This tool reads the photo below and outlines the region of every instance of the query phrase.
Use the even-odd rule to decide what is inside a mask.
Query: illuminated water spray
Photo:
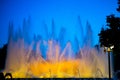
[[[10,72],[14,78],[27,78],[31,77],[44,78],[53,78],[51,77],[64,78],[70,77],[77,78],[104,78],[108,77],[108,70],[107,59],[107,55],[102,52],[103,50],[100,49],[99,51],[95,49],[97,48],[91,47],[92,37],[92,31],[90,26],[87,22],[87,32],[85,37],[79,20],[80,27],[79,27],[81,31],[80,30],[81,37],[82,46],[79,44],[81,44],[79,39],[77,38],[80,37],[80,36],[76,37],[75,38],[75,46],[76,50],[74,50],[70,41],[65,42],[64,39],[66,38],[65,33],[66,28],[61,28],[59,36],[56,40],[55,35],[55,27],[56,26],[52,25],[52,32],[50,35],[49,33],[46,26],[44,26],[45,30],[45,34],[41,35],[44,36],[46,36],[46,40],[41,37],[33,37],[35,38],[31,41],[27,42],[29,39],[28,33],[24,30],[25,26],[24,25],[23,30],[19,29],[15,35],[13,32],[13,25],[11,24],[8,26],[10,27],[9,32],[8,51],[7,54],[6,66],[4,72]],[[28,24],[27,21],[26,24]],[[51,23],[54,24],[54,22]]]

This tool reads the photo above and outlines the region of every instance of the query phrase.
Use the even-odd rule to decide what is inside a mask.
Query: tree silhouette
[[[120,12],[120,0],[118,0],[118,6],[117,11]]]
[[[0,49],[0,71],[4,69],[5,67],[6,58],[7,52],[7,44],[6,44],[1,48]]]
[[[108,28],[106,29],[102,28],[100,34],[98,34],[99,36],[100,45],[103,46],[109,47],[113,45],[114,45],[113,54],[114,52],[114,69],[115,71],[120,70],[120,65],[118,61],[120,61],[120,17],[116,17],[113,13],[112,15],[110,15],[106,17],[106,21]],[[120,0],[118,0],[118,6],[117,11],[120,12]]]

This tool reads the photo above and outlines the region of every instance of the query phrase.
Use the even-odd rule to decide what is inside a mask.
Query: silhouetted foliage
[[[114,52],[114,66],[115,70],[114,68],[115,71],[120,70],[120,65],[118,61],[120,61],[120,17],[116,17],[113,13],[112,15],[110,15],[106,17],[106,21],[108,28],[106,29],[102,28],[100,33],[99,36],[100,45],[103,46],[109,47],[113,45],[114,45],[113,54]],[[119,9],[118,7],[117,10],[119,13],[120,11],[120,0],[118,0]]]
[[[117,11],[120,12],[120,0],[118,0],[118,6]]]
[[[4,47],[0,49],[0,71],[4,69],[5,68],[5,64],[7,52],[7,44],[3,46]]]

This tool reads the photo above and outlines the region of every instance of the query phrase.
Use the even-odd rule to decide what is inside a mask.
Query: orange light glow
[[[83,51],[81,52],[82,58],[78,57],[77,59],[74,55],[74,58],[72,54],[71,44],[68,42],[66,46],[62,52],[60,54],[60,48],[59,44],[55,44],[53,40],[47,42],[48,44],[47,57],[45,60],[41,55],[42,54],[40,50],[39,51],[39,46],[35,49],[37,49],[35,55],[32,51],[32,44],[29,48],[27,54],[24,48],[24,42],[21,43],[23,44],[22,46],[18,48],[17,46],[19,42],[16,42],[14,48],[8,50],[12,50],[13,51],[9,51],[9,56],[8,54],[6,65],[6,70],[5,68],[4,72],[11,72],[14,79],[15,78],[28,78],[32,77],[43,78],[79,78],[86,78],[103,77],[108,77],[108,75],[106,71],[106,60],[103,60],[107,57],[102,57],[106,55],[105,54],[101,54],[98,58],[98,56],[97,52],[93,49],[90,51],[89,52],[88,56],[84,55],[88,52],[85,52],[89,50],[85,49],[80,49]],[[98,70],[99,68],[102,73],[100,75],[96,76],[97,72],[97,68]],[[14,51],[17,50],[17,53]],[[68,54],[67,55],[67,56],[64,55]],[[37,44],[39,45],[40,43]],[[103,75],[105,76],[100,76]],[[31,56],[32,55],[34,56]]]

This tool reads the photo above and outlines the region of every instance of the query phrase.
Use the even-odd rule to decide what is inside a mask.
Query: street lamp
[[[110,59],[110,53],[114,47],[115,46],[111,46],[109,47],[104,47],[104,52],[106,52],[107,50],[108,54],[108,68],[109,70],[108,69],[109,73],[109,78],[111,78],[111,72]]]

